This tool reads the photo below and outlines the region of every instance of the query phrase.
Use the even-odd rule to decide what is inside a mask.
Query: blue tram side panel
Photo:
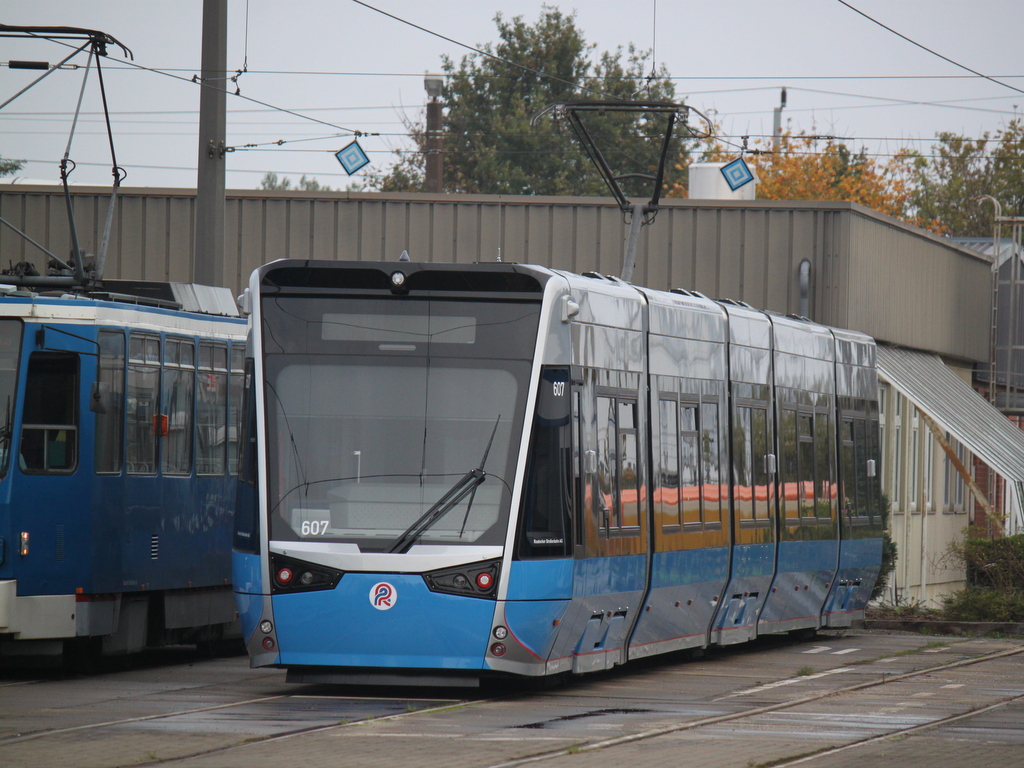
[[[217,640],[238,630],[230,584],[230,549],[246,327],[226,290],[176,284],[124,284],[118,287],[141,295],[115,294],[44,295],[8,288],[0,300],[0,655],[58,655],[74,644],[106,654],[133,652],[150,645]],[[152,296],[191,296],[191,310]]]
[[[438,265],[279,261],[254,271],[246,294],[251,305],[233,575],[243,634],[254,666],[285,667],[290,681],[474,683],[487,674],[542,675],[591,672],[657,653],[750,641],[761,634],[847,626],[862,615],[881,562],[877,389],[871,338],[687,291],[653,291],[594,273],[583,275],[515,264]]]

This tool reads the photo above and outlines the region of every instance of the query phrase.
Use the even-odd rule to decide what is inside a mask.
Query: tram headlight
[[[310,563],[278,554],[272,553],[270,557],[270,570],[273,575],[271,581],[271,591],[276,594],[305,591],[334,589],[343,576],[343,572],[328,567]]]
[[[271,621],[266,619],[261,621],[259,627],[261,632],[265,634],[270,634],[273,630],[273,625]]]
[[[429,589],[433,592],[479,598],[495,599],[501,562],[499,559],[431,571],[422,575]]]
[[[391,273],[390,277],[392,285],[397,288],[400,288],[404,286],[406,279],[406,275],[400,271],[396,271]]]
[[[508,628],[499,625],[494,628],[493,633],[494,637],[499,640],[502,640],[506,638],[508,634]]]

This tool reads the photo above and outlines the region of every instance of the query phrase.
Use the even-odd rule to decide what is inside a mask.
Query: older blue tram
[[[237,628],[230,584],[230,546],[246,325],[227,290],[184,284],[108,281],[90,289],[47,290],[0,285],[0,660],[19,655],[59,655],[73,645],[109,654],[137,651],[149,645],[214,641]]]
[[[580,275],[516,264],[449,265],[278,261],[258,269],[251,277],[245,446],[234,541],[234,586],[252,665],[286,667],[291,681],[421,681],[471,685],[487,674],[547,675],[598,670],[651,654],[750,640],[760,634],[848,625],[863,612],[881,561],[882,524],[878,478],[877,382],[871,338],[684,291],[653,291],[595,273]]]

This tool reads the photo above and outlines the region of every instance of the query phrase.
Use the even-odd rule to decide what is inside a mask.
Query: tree
[[[777,148],[768,139],[759,141],[745,158],[758,179],[757,198],[768,200],[837,200],[855,202],[885,214],[919,225],[925,224],[919,216],[915,216],[910,201],[913,177],[911,157],[903,150],[884,165],[869,156],[865,150],[855,153],[843,142],[820,138],[813,134],[794,135],[787,131],[780,136]],[[724,162],[735,159],[738,152],[714,137],[706,141],[698,157],[703,162]],[[671,195],[686,196],[687,190],[683,182],[671,188]],[[677,167],[689,166],[690,156],[684,156]]]
[[[914,157],[915,186],[910,201],[922,218],[939,220],[947,232],[957,236],[991,236],[993,228],[994,206],[977,202],[979,195],[990,195],[999,200],[1005,215],[1024,214],[1024,121],[1018,118],[1011,121],[993,136],[986,132],[977,140],[948,132],[940,133],[929,159],[917,153]]]
[[[650,72],[649,53],[620,49],[593,57],[595,46],[587,43],[575,23],[575,17],[545,6],[535,26],[527,25],[519,15],[507,21],[499,14],[495,16],[500,42],[481,46],[486,55],[473,52],[457,63],[445,56],[441,65],[446,78],[441,97],[443,106],[444,190],[448,192],[505,194],[606,195],[606,187],[565,121],[548,117],[531,126],[531,118],[553,103],[584,99],[600,100],[641,98],[645,100],[672,101],[675,91],[663,68]],[[650,152],[650,137],[662,135],[655,124],[636,115],[621,119],[607,117],[599,127],[607,148],[638,160],[647,169],[658,157]],[[418,190],[423,185],[425,136],[423,127],[406,122],[417,151],[400,154],[400,160],[385,173],[370,175],[370,185],[385,191]]]
[[[266,190],[287,190],[292,189],[292,180],[286,177],[279,179],[278,175],[274,172],[267,172],[262,179],[260,188]],[[303,173],[295,189],[302,191],[333,191],[331,187],[322,185],[314,178],[308,178]]]
[[[0,157],[0,178],[14,173],[21,170],[25,162],[21,160],[10,160]]]

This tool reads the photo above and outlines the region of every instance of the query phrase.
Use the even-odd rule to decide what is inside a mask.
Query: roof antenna
[[[410,257],[407,250],[404,249],[402,253],[399,258],[399,262],[410,262]]]
[[[501,249],[499,245],[498,250],[496,262],[500,263],[502,262],[501,251]]]

